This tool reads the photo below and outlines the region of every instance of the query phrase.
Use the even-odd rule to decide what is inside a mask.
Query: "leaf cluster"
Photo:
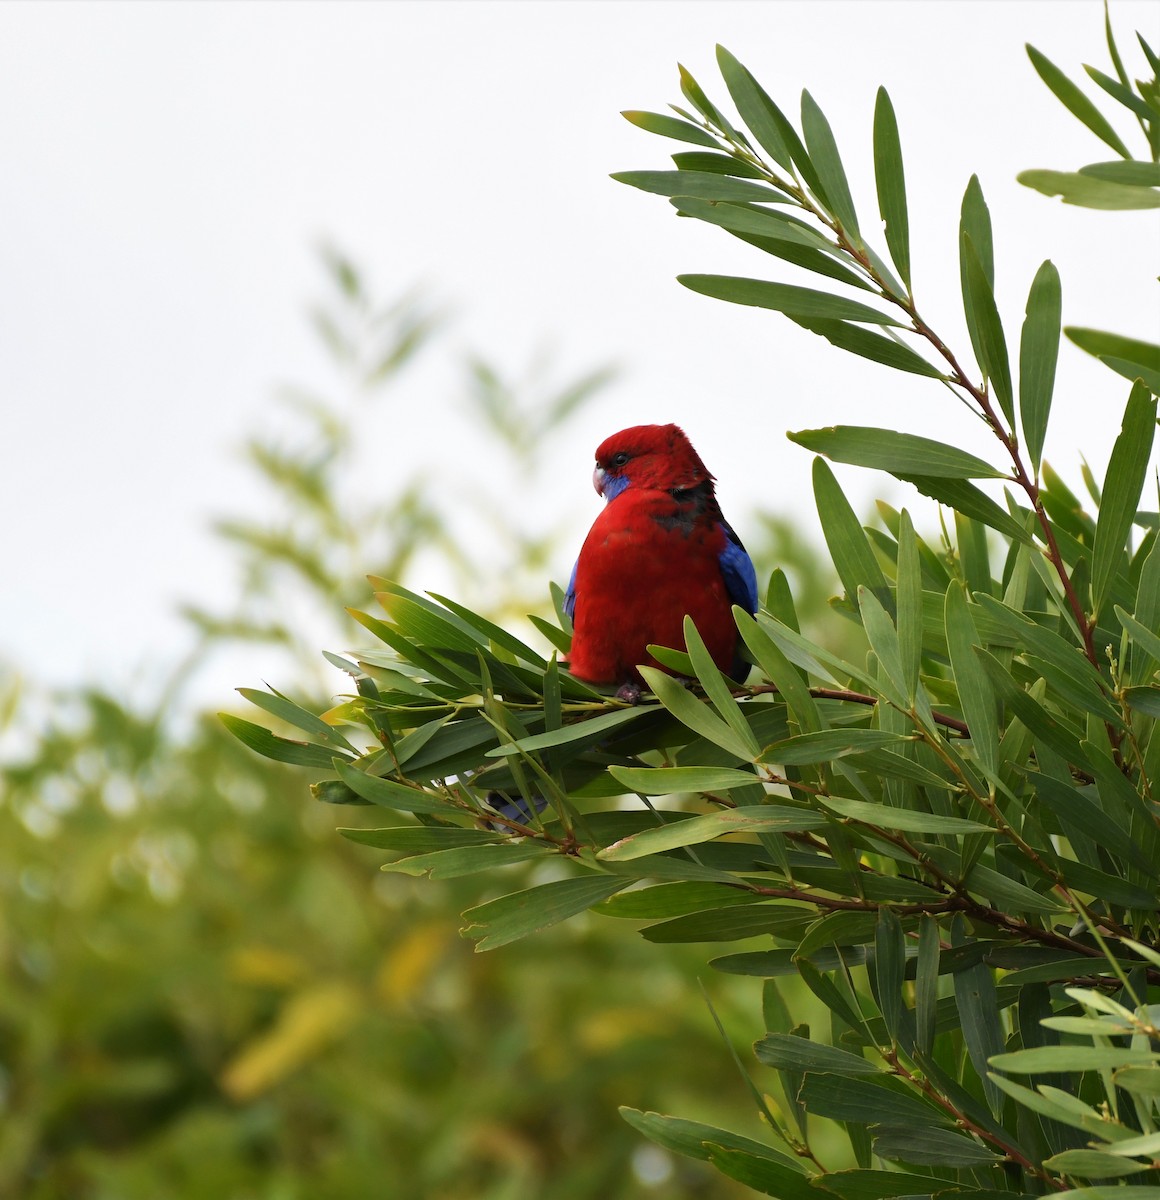
[[[393,814],[390,825],[347,835],[390,852],[387,872],[484,880],[488,895],[464,913],[464,931],[482,951],[507,945],[586,911],[633,924],[650,943],[742,943],[710,958],[717,973],[762,979],[766,1036],[755,1045],[754,1101],[781,1149],[683,1119],[633,1109],[625,1117],[648,1136],[766,1194],[805,1198],[827,1190],[846,1200],[959,1192],[1012,1196],[1086,1190],[1087,1181],[1131,1176],[1134,1200],[1157,1197],[1160,934],[1160,517],[1142,506],[1157,423],[1155,347],[1107,334],[1072,330],[1073,339],[1131,382],[1119,435],[1101,481],[1086,473],[1091,503],[1081,502],[1042,458],[1057,369],[1063,297],[1058,271],[1046,261],[1031,281],[1019,344],[1009,343],[997,306],[990,213],[976,178],[965,189],[958,235],[963,307],[976,370],[940,336],[914,297],[903,159],[893,105],[880,90],[873,120],[876,195],[886,255],[866,237],[828,120],[807,92],[797,128],[736,57],[719,48],[718,65],[740,120],[734,124],[682,68],[683,106],[625,115],[643,130],[699,147],[673,155],[675,170],[626,172],[617,178],[820,278],[818,286],[700,274],[680,281],[699,294],[778,312],[850,353],[933,380],[982,420],[995,438],[992,458],[886,426],[800,430],[791,439],[816,453],[813,492],[842,592],[833,607],[859,629],[869,652],[854,657],[806,635],[786,577],[775,571],[761,612],[734,614],[753,672],[742,687],[718,672],[691,622],[680,647],[649,647],[666,671],[641,668],[649,692],[631,706],[568,675],[569,622],[533,621],[556,652],[547,658],[500,626],[449,599],[375,580],[382,615],[353,614],[378,643],[334,663],[350,675],[354,690],[321,717],[273,691],[248,696],[306,741],[227,715],[231,730],[267,757],[332,771],[313,790],[326,803],[375,806]],[[909,512],[882,508],[877,526],[860,522],[825,459],[886,471],[943,506],[942,540],[921,537]],[[499,866],[537,863],[534,884],[495,896]],[[854,1170],[834,1161],[826,1130],[844,1129]],[[801,1017],[802,1005],[825,1016],[819,1039]]]

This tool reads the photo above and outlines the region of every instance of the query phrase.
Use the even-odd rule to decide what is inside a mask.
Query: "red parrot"
[[[593,484],[607,502],[582,545],[563,605],[575,624],[569,666],[573,675],[589,683],[618,686],[623,699],[637,699],[640,689],[639,664],[661,667],[645,648],[650,644],[683,647],[683,617],[691,616],[715,663],[739,681],[749,669],[738,653],[738,635],[731,608],[736,603],[752,614],[757,610],[756,574],[750,556],[722,515],[714,492],[714,478],[677,424],[632,426],[605,440],[597,450]]]

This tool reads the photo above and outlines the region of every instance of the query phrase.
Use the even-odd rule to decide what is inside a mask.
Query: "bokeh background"
[[[1001,314],[1015,330],[1037,264],[1050,256],[1063,274],[1065,322],[1155,337],[1156,217],[1071,210],[1016,185],[1019,169],[1075,166],[1107,156],[1035,78],[1022,46],[1028,40],[1071,73],[1104,59],[1102,5],[1086,0],[774,3],[21,4],[0,5],[0,751],[0,1197],[614,1197],[738,1195],[727,1182],[641,1144],[615,1106],[654,1107],[761,1135],[747,1095],[699,993],[697,948],[652,945],[606,917],[580,920],[487,956],[458,938],[457,911],[482,898],[473,888],[378,874],[376,854],[334,836],[351,818],[312,804],[300,782],[231,742],[211,714],[262,681],[320,704],[345,684],[318,654],[360,644],[342,606],[368,604],[367,572],[442,591],[512,622],[547,605],[547,580],[564,578],[598,502],[587,484],[594,446],[614,429],[644,421],[680,421],[719,478],[723,507],[762,565],[788,567],[801,610],[823,619],[830,580],[818,555],[806,453],[783,439],[786,429],[845,422],[900,426],[983,450],[982,429],[923,382],[849,357],[772,314],[722,305],[679,288],[679,271],[771,274],[753,250],[609,179],[610,171],[663,166],[671,146],[627,124],[618,110],[678,103],[677,60],[721,101],[712,47],[728,45],[789,112],[806,86],[830,116],[863,213],[873,210],[870,128],[876,86],[891,90],[906,155],[917,297],[946,340],[964,344],[956,252],[961,191],[977,171],[993,214]],[[1066,343],[1046,455],[1079,488],[1080,453],[1101,474],[1123,399],[1107,372]],[[757,981],[705,978],[731,1039],[743,1049],[762,1029]],[[838,468],[857,507],[913,501],[900,484]],[[1111,9],[1125,46],[1135,28],[1160,41],[1156,7],[1123,1]]]

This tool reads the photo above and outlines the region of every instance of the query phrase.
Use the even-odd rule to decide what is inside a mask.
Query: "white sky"
[[[808,453],[783,440],[785,429],[843,422],[901,426],[987,452],[981,429],[935,385],[842,354],[779,316],[695,297],[672,281],[683,270],[798,280],[789,268],[697,222],[672,219],[666,202],[609,181],[610,171],[664,166],[677,145],[633,129],[617,113],[680,101],[674,63],[682,60],[719,103],[728,103],[712,57],[719,40],[743,60],[789,113],[807,85],[834,125],[865,228],[876,227],[870,143],[874,90],[885,82],[898,114],[907,172],[917,295],[932,324],[967,355],[956,260],[958,208],[970,172],[979,173],[993,215],[1000,304],[1009,338],[1015,340],[1035,267],[1050,256],[1063,274],[1065,321],[1155,338],[1160,321],[1154,278],[1160,253],[1157,214],[1096,214],[1051,202],[1013,182],[1025,167],[1075,168],[1113,155],[1069,117],[1033,74],[1022,45],[1029,40],[1076,78],[1082,61],[1108,67],[1096,0],[718,3],[43,4],[7,2],[0,13],[0,659],[46,681],[120,680],[147,661],[174,661],[185,642],[175,602],[230,594],[229,556],[207,531],[209,518],[258,500],[231,451],[269,415],[275,384],[326,377],[303,315],[320,282],[313,246],[328,237],[362,263],[381,292],[422,279],[457,307],[456,345],[477,347],[515,372],[548,340],[557,348],[562,373],[614,359],[626,369],[570,443],[557,447],[540,506],[557,518],[574,513],[578,535],[596,512],[588,481],[593,447],[614,429],[644,421],[680,421],[718,477],[725,510],[740,530],[751,507],[782,508],[814,524]],[[1102,475],[1127,388],[1066,343],[1046,454],[1069,479],[1078,480],[1077,446]],[[438,390],[416,406],[412,444],[383,448],[383,479],[434,436],[467,475],[479,471]],[[1136,27],[1160,46],[1160,6],[1119,0],[1112,13],[1132,67]],[[881,475],[838,469],[856,503],[906,494]],[[256,682],[262,672],[260,647],[216,668],[215,687]]]

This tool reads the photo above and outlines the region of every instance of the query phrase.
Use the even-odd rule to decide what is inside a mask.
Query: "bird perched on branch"
[[[682,648],[684,617],[689,614],[717,666],[741,681],[749,668],[740,656],[732,604],[757,612],[756,571],[742,543],[722,515],[714,492],[714,478],[677,424],[633,426],[610,437],[597,448],[593,484],[606,503],[583,544],[563,604],[575,627],[568,669],[585,682],[618,686],[621,698],[635,700],[640,694],[639,664],[662,667],[645,649],[651,644]]]

